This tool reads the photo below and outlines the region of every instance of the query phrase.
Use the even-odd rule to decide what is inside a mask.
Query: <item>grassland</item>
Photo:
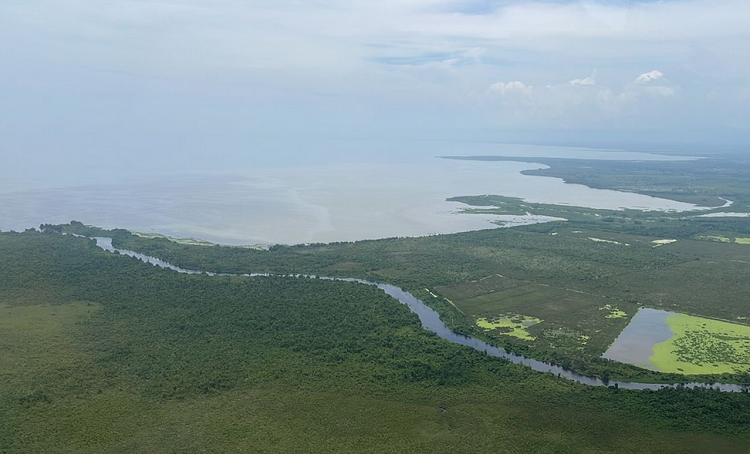
[[[741,244],[745,245],[750,244],[750,238],[744,237],[736,237],[720,235],[705,235],[698,237],[698,239],[707,241],[711,241],[725,243],[732,243]]]
[[[22,234],[0,234],[0,295],[2,302],[0,341],[0,449],[4,453],[105,453],[364,452],[443,453],[487,451],[525,453],[635,452],[646,453],[745,453],[750,445],[750,404],[745,395],[678,389],[650,393],[586,387],[526,369],[444,341],[423,330],[408,309],[371,287],[348,283],[288,278],[238,278],[183,275],[145,265],[135,259],[102,252],[84,238],[27,232]],[[213,248],[179,245],[204,251]]]
[[[650,359],[652,364],[663,371],[691,374],[746,372],[750,366],[750,326],[685,315],[668,317],[667,322],[674,334],[672,338],[654,347],[654,354]]]
[[[623,318],[628,316],[627,312],[620,310],[620,309],[609,304],[608,304],[598,309],[608,312],[605,318]]]
[[[489,327],[488,322],[498,322],[496,329],[483,333],[490,341],[501,342],[515,350],[531,349],[544,351],[551,355],[588,356],[592,359],[601,355],[611,342],[628,323],[629,317],[613,319],[609,310],[603,312],[602,307],[611,307],[606,298],[569,289],[560,288],[499,275],[491,275],[479,280],[454,286],[439,288],[440,293],[451,299],[476,325],[485,330]],[[637,306],[631,303],[623,303],[633,314]],[[522,322],[526,320],[537,322],[524,327]],[[516,339],[508,339],[509,334]]]
[[[477,326],[487,331],[494,330],[502,334],[511,336],[526,340],[536,340],[526,329],[543,321],[538,318],[514,314],[516,315],[498,316],[489,320],[485,318],[480,318],[476,320]]]

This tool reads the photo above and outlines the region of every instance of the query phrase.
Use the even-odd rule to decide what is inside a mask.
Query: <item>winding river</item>
[[[520,364],[542,373],[550,373],[578,383],[590,386],[616,386],[623,389],[642,390],[656,390],[683,386],[687,388],[711,388],[726,392],[740,392],[750,389],[749,385],[692,383],[680,384],[665,384],[632,382],[613,380],[605,381],[599,378],[582,375],[561,366],[537,360],[510,352],[475,338],[458,334],[449,329],[441,320],[438,313],[407,291],[392,285],[359,279],[326,277],[300,274],[276,275],[277,276],[316,278],[335,281],[353,282],[376,287],[406,306],[419,317],[423,328],[450,342],[467,346],[491,356],[505,359],[513,363]],[[136,258],[152,265],[185,274],[204,274],[210,276],[237,276],[254,277],[271,276],[271,274],[263,273],[230,274],[184,269],[157,258],[129,250],[114,247],[111,238],[103,237],[95,237],[97,247],[106,251]]]

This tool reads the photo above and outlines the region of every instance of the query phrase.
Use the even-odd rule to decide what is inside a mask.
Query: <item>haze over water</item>
[[[0,230],[20,230],[44,223],[61,223],[73,220],[109,228],[117,227],[228,244],[255,244],[325,242],[448,233],[497,227],[492,221],[507,221],[512,225],[549,220],[541,217],[455,214],[461,204],[446,202],[446,198],[463,195],[495,194],[523,198],[529,202],[554,203],[605,209],[686,210],[695,209],[694,205],[630,193],[592,189],[581,185],[566,184],[561,179],[522,175],[520,171],[546,167],[532,162],[485,162],[436,159],[435,154],[525,156],[530,157],[560,157],[629,160],[676,160],[680,157],[553,147],[516,146],[492,144],[424,144],[418,144],[436,153],[414,153],[407,156],[389,155],[359,161],[315,163],[314,156],[295,166],[253,166],[232,170],[173,172],[144,176],[117,176],[114,182],[29,189],[29,185],[0,188]]]

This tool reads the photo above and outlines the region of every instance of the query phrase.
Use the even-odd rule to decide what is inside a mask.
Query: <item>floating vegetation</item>
[[[519,338],[525,340],[536,340],[526,329],[542,322],[542,320],[534,317],[519,315],[510,315],[497,317],[490,320],[483,318],[476,319],[476,325],[481,328],[485,329],[486,331],[495,330],[499,333]]]
[[[674,335],[670,340],[654,345],[654,354],[650,359],[651,363],[661,371],[688,374],[714,374],[744,372],[750,368],[750,326],[685,315],[676,315],[666,320]]]
[[[610,313],[604,317],[610,319],[621,318],[625,318],[628,314],[624,311],[620,310],[620,309],[609,304],[599,308],[599,310],[605,311]]]

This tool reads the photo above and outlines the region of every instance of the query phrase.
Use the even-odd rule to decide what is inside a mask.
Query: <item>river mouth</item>
[[[586,376],[558,365],[545,362],[504,350],[476,338],[456,333],[446,326],[437,312],[407,291],[393,285],[353,278],[340,278],[299,274],[275,275],[276,276],[294,278],[315,278],[336,281],[353,282],[376,287],[406,306],[419,317],[423,328],[450,342],[466,346],[485,353],[489,356],[502,358],[516,364],[520,364],[542,373],[550,373],[565,379],[589,386],[612,386],[625,389],[638,390],[655,390],[680,387],[693,388],[710,388],[726,392],[741,392],[750,389],[749,385],[692,383],[672,384],[631,382],[615,380],[603,380],[597,377]],[[267,277],[272,275],[265,273],[251,273],[239,274],[215,273],[206,271],[185,269],[160,259],[133,251],[117,248],[112,244],[112,238],[104,237],[94,237],[97,246],[105,251],[135,258],[143,262],[162,268],[169,269],[182,274],[205,274],[209,276],[226,276]]]
[[[506,227],[559,220],[549,216],[481,214],[458,215],[461,205],[445,200],[457,196],[492,194],[521,198],[529,202],[614,210],[628,208],[649,211],[689,211],[698,208],[690,204],[633,193],[598,189],[567,183],[558,178],[524,175],[523,171],[547,167],[533,162],[533,156],[547,154],[527,152],[529,160],[524,163],[524,147],[514,151],[520,161],[489,162],[449,160],[426,157],[400,162],[394,159],[365,163],[312,164],[296,167],[193,173],[170,173],[158,178],[113,177],[113,181],[103,184],[0,192],[0,230],[22,230],[45,223],[62,224],[74,219],[106,228],[123,228],[140,233],[159,233],[172,237],[193,238],[226,245],[255,245],[319,243],[454,233],[494,228],[502,221]],[[480,147],[477,152],[487,153],[495,147]],[[473,148],[466,147],[453,151],[472,152]],[[598,152],[623,159],[622,154]]]

